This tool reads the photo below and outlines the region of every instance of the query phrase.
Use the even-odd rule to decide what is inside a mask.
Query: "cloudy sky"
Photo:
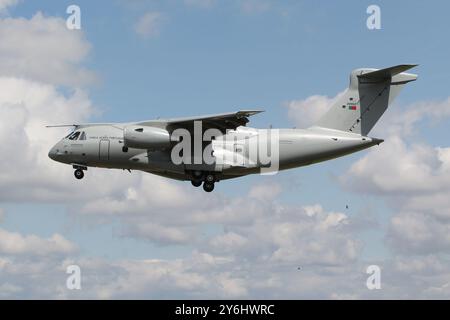
[[[448,41],[450,4],[443,1],[375,1],[381,8],[382,30],[368,30],[366,9],[373,1],[346,1],[344,5],[339,2],[249,0],[56,1],[0,0],[0,247],[0,298],[318,298],[322,299],[385,298],[450,298],[450,149],[448,140],[450,120],[450,48]],[[251,119],[254,127],[303,127],[312,124],[347,86],[349,71],[359,67],[385,67],[403,63],[418,63],[419,80],[407,86],[370,135],[386,140],[381,146],[340,159],[271,176],[255,176],[220,182],[211,195],[186,183],[173,181],[138,172],[90,169],[83,181],[75,181],[71,167],[48,160],[48,149],[68,131],[64,129],[45,129],[44,125],[61,123],[126,121],[227,112],[241,109],[264,108],[266,112]],[[66,289],[66,266],[76,264],[82,271],[82,290]],[[81,30],[68,30],[66,8],[73,3],[81,8]],[[367,266],[378,265],[381,269],[381,290],[367,290]]]

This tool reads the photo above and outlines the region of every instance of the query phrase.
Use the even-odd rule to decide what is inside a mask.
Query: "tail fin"
[[[352,71],[350,77],[350,83],[349,87],[324,116],[318,121],[317,126],[356,133],[366,136],[386,110],[388,106],[395,98],[406,83],[417,79],[417,75],[402,72],[418,65],[399,65],[384,69],[357,69]]]

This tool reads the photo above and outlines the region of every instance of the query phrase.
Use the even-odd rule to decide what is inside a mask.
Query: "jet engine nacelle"
[[[160,149],[170,147],[171,143],[170,136],[169,132],[167,130],[155,127],[145,126],[131,125],[124,128],[124,147],[143,149]]]

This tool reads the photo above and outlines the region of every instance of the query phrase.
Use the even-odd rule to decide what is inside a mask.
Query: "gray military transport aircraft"
[[[362,68],[351,71],[349,88],[338,99],[318,122],[306,129],[254,129],[246,127],[249,117],[263,111],[252,110],[185,118],[151,120],[131,123],[100,123],[47,126],[51,127],[74,126],[74,131],[57,143],[49,152],[49,157],[56,161],[71,165],[75,170],[75,178],[82,179],[88,167],[98,167],[114,169],[139,170],[173,179],[189,181],[196,187],[203,185],[205,192],[211,192],[214,188],[214,183],[223,180],[261,172],[271,166],[276,170],[283,170],[303,166],[336,158],[380,144],[383,140],[366,136],[370,131],[405,84],[417,79],[417,75],[403,72],[417,65],[400,65],[384,69],[374,69]],[[209,149],[210,160],[198,159],[185,149],[198,149],[198,144],[201,152]],[[210,129],[215,129],[216,134],[207,139],[203,135]],[[261,149],[271,153],[270,161],[261,156]],[[173,152],[185,141],[187,148]],[[174,154],[182,157],[182,161],[174,160]],[[199,144],[194,141],[198,135],[202,136]],[[257,140],[256,153],[251,150]],[[179,133],[191,134],[194,138]]]

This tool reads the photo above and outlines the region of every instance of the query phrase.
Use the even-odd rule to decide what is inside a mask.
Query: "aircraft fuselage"
[[[341,131],[321,128],[299,129],[255,129],[243,127],[230,131],[229,135],[233,135],[231,146],[223,147],[223,143],[216,143],[228,139],[226,135],[214,141],[212,149],[214,154],[226,149],[233,154],[232,161],[222,164],[216,162],[211,164],[201,163],[188,163],[176,164],[171,160],[171,148],[159,150],[147,150],[124,147],[123,130],[124,125],[119,124],[115,125],[106,125],[92,126],[77,129],[79,133],[84,133],[85,139],[70,140],[66,137],[57,143],[49,152],[49,157],[56,161],[80,167],[97,167],[115,169],[139,170],[181,180],[192,180],[192,171],[203,171],[214,172],[217,180],[221,180],[261,172],[261,168],[269,168],[270,164],[263,164],[258,161],[250,161],[250,148],[247,141],[253,137],[264,139],[271,137],[278,138],[271,146],[277,148],[277,164],[272,171],[288,169],[307,165],[335,158],[368,148],[381,142],[381,140]],[[266,144],[270,146],[270,142],[265,141],[261,143]]]

